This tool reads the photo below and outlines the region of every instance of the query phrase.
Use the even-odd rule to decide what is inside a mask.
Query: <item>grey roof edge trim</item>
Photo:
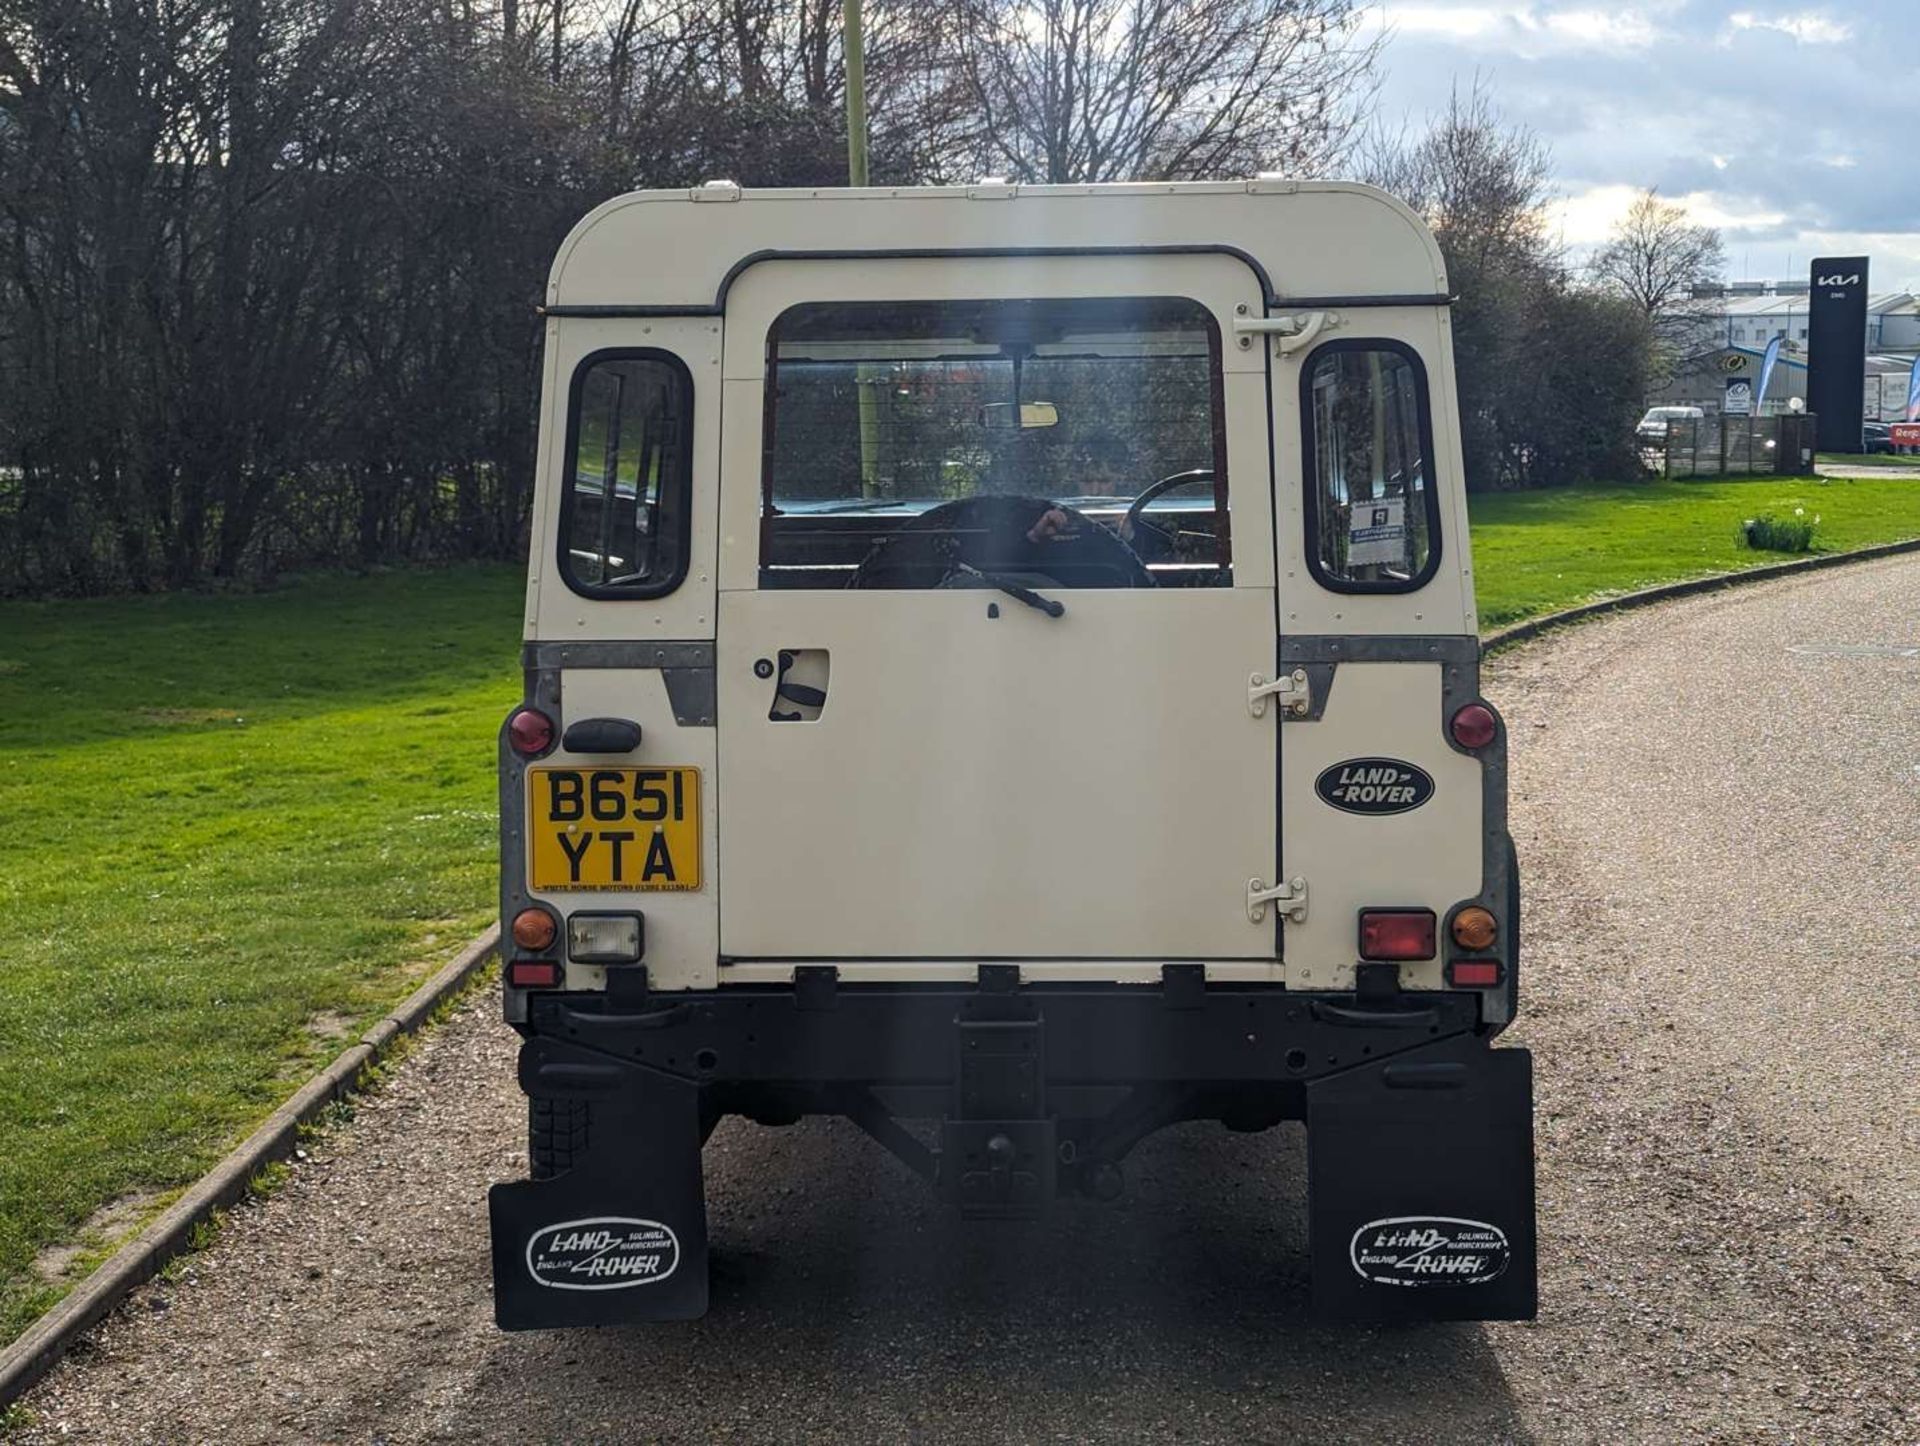
[[[1456,298],[1447,292],[1333,296],[1283,297],[1277,294],[1263,262],[1244,249],[1223,243],[1172,243],[1131,246],[846,248],[789,250],[765,249],[746,254],[724,273],[712,303],[552,303],[536,308],[545,317],[596,319],[666,317],[706,317],[722,315],[733,284],[751,267],[768,261],[817,260],[903,260],[1069,258],[1090,256],[1225,255],[1242,262],[1254,272],[1269,310],[1451,306]]]

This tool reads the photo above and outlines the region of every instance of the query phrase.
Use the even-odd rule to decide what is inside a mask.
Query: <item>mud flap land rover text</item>
[[[684,1080],[600,1058],[573,1063],[571,1077],[595,1108],[594,1134],[606,1144],[589,1147],[571,1168],[554,1179],[497,1184],[488,1192],[497,1319],[502,1328],[517,1329],[693,1319],[705,1314],[708,1301],[707,1232],[701,1161],[702,1134],[698,1087]]]

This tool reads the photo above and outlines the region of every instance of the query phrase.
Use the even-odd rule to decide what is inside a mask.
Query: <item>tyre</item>
[[[533,1180],[551,1179],[567,1172],[584,1153],[588,1145],[590,1112],[589,1102],[568,1100],[529,1100],[528,1133],[530,1173]]]

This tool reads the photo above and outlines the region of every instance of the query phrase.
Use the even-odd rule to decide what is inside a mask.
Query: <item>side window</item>
[[[692,384],[689,372],[678,358],[660,351],[620,351],[590,355],[576,371],[571,386],[559,533],[559,566],[570,588],[587,596],[649,598],[673,591],[687,572],[691,477]]]
[[[1433,452],[1426,373],[1414,352],[1390,342],[1339,341],[1314,352],[1302,374],[1302,401],[1309,563],[1319,582],[1345,592],[1410,591],[1424,584],[1438,565],[1440,549],[1437,500],[1432,473]]]

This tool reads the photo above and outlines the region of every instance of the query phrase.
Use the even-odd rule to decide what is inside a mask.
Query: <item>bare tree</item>
[[[1535,273],[1559,265],[1558,253],[1550,239],[1545,209],[1552,193],[1552,154],[1532,130],[1504,122],[1485,83],[1477,77],[1469,90],[1453,89],[1446,110],[1430,121],[1424,136],[1369,139],[1360,166],[1362,177],[1399,196],[1423,215],[1446,246],[1450,268],[1504,265]]]
[[[1343,154],[1372,94],[1372,73],[1382,39],[1364,34],[1357,0],[955,0],[953,67],[967,91],[973,124],[965,149],[974,168],[1028,181],[1063,182],[1240,176],[1271,168],[1304,175],[1319,173]]]
[[[1696,299],[1696,293],[1722,282],[1725,263],[1724,247],[1717,229],[1693,223],[1684,206],[1663,201],[1651,187],[1640,195],[1589,263],[1589,274],[1598,288],[1638,305],[1652,325],[1667,360],[1700,339],[1702,324],[1712,313]]]
[[[1631,304],[1572,286],[1564,257],[1553,239],[1546,208],[1552,195],[1552,156],[1534,132],[1504,122],[1486,86],[1477,80],[1416,136],[1374,137],[1364,150],[1361,170],[1365,178],[1399,195],[1428,220],[1445,257],[1450,287],[1457,297],[1452,328],[1469,484],[1477,488],[1536,485],[1633,474],[1632,423],[1644,399],[1648,346],[1645,321]]]

